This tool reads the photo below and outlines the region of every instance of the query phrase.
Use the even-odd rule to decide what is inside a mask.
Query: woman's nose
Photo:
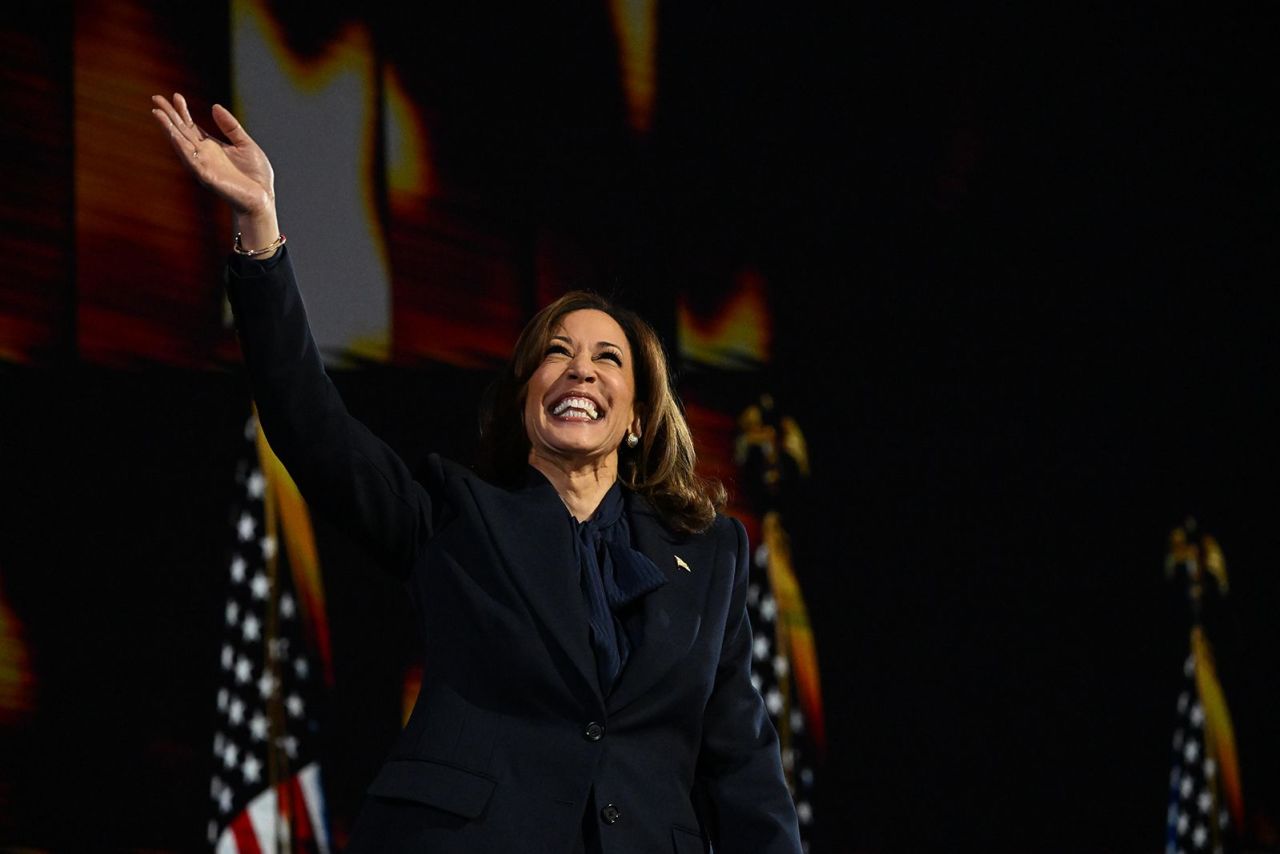
[[[596,378],[593,363],[589,357],[585,355],[580,355],[572,359],[569,363],[569,373],[572,378],[588,382],[594,382]]]

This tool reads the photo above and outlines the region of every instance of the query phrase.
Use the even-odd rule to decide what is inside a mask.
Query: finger
[[[187,126],[194,129],[203,136],[203,132],[196,124],[191,116],[188,104],[184,96],[180,93],[174,93],[173,99],[173,103],[182,122]]]
[[[153,103],[158,107],[152,112],[159,112],[166,118],[170,132],[179,134],[194,146],[200,137],[196,129],[187,126],[182,120],[174,106],[162,96],[152,96]]]
[[[212,114],[217,125],[228,141],[237,146],[251,144],[253,140],[230,111],[218,104],[214,104],[212,110]]]

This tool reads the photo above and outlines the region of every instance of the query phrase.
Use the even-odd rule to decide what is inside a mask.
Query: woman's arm
[[[749,554],[746,533],[740,521],[731,520],[737,536],[737,559],[726,630],[713,691],[705,711],[702,743],[696,779],[707,828],[716,854],[798,854],[802,851],[794,804],[783,773],[777,735],[760,694],[750,680],[752,638],[746,603],[749,569]]]
[[[431,500],[397,454],[349,413],[324,369],[322,359],[312,336],[286,247],[266,262],[234,257],[228,264],[227,287],[259,417],[268,440],[310,504],[367,546],[387,569],[400,576],[407,575],[415,554],[431,533]]]
[[[391,572],[403,576],[408,572],[415,554],[431,532],[431,502],[397,454],[349,414],[327,374],[312,335],[287,251],[282,247],[255,256],[232,255],[227,268],[227,288],[255,400],[266,437],[310,504],[365,544]],[[272,165],[230,112],[216,105],[212,116],[228,142],[211,137],[195,124],[181,95],[176,93],[172,101],[156,95],[153,113],[167,131],[179,157],[200,183],[232,206],[240,232],[240,244],[251,251],[271,244],[278,236]]]

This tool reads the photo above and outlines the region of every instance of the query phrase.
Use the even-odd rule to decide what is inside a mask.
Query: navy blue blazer
[[[642,638],[608,697],[600,693],[567,510],[550,484],[542,480],[512,491],[490,484],[466,468],[433,454],[416,478],[394,452],[348,413],[323,369],[285,249],[267,263],[234,259],[228,270],[228,291],[259,415],[268,439],[314,510],[341,525],[405,583],[420,622],[425,664],[420,697],[398,741],[370,786],[348,851],[569,853],[585,825],[598,834],[592,845],[609,854],[714,851],[718,854],[796,854],[801,850],[797,820],[782,771],[777,738],[759,693],[750,682],[751,631],[747,616],[748,543],[742,523],[722,515],[701,535],[673,535],[644,497],[627,491],[627,513],[636,546],[667,574],[667,584],[643,598]]]

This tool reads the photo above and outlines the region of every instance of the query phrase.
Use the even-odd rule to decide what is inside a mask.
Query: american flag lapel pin
[[[675,559],[677,567],[687,572],[691,572],[691,567],[679,556],[675,554]]]

